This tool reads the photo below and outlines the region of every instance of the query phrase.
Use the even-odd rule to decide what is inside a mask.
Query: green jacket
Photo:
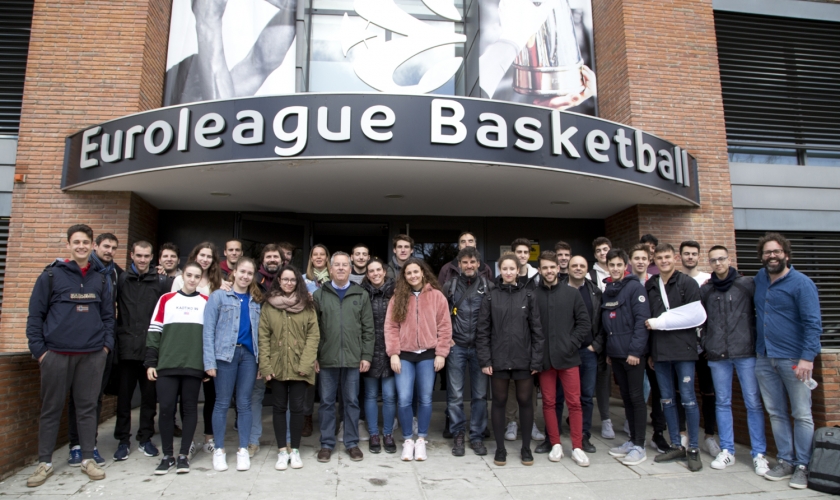
[[[303,381],[314,385],[315,381],[314,364],[317,356],[320,334],[315,311],[310,309],[294,314],[278,309],[266,302],[262,307],[259,326],[259,368],[262,376],[273,375],[277,380],[284,381],[292,380]]]
[[[316,306],[320,335],[318,359],[321,368],[343,368],[358,367],[362,360],[371,362],[374,348],[374,325],[369,295],[362,287],[352,282],[346,291],[345,298],[341,301],[331,282],[326,282],[313,295]]]

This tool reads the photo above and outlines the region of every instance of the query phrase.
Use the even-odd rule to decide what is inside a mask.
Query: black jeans
[[[154,419],[156,415],[156,397],[155,382],[149,381],[142,361],[136,360],[120,360],[116,367],[119,377],[119,387],[114,435],[120,444],[130,444],[131,432],[131,402],[135,389],[139,383],[141,395],[141,401],[139,423],[139,428],[137,434],[137,439],[141,444],[149,441],[154,434]]]
[[[701,395],[702,408],[701,408],[703,416],[705,435],[716,435],[716,402],[715,391],[711,371],[708,364],[708,360],[704,352],[695,364],[697,373],[697,378]]]
[[[629,365],[624,358],[611,358],[613,372],[621,394],[625,409],[625,414],[631,430],[631,439],[635,446],[645,447],[646,407],[644,396],[644,377],[646,362],[646,358],[642,356],[638,365]]]
[[[80,446],[79,436],[76,415],[76,409],[72,390],[71,388],[68,407],[68,435],[70,442],[68,447],[71,449],[76,446]],[[96,416],[97,428],[96,437],[98,437],[98,424],[100,420],[103,396],[110,377],[113,357],[113,351],[108,353],[102,377],[102,383],[96,407]]]
[[[271,388],[273,397],[273,425],[278,448],[284,448],[286,444],[286,416],[287,408],[291,409],[290,422],[290,443],[292,449],[299,449],[304,418],[304,406],[306,391],[309,384],[303,381],[280,381],[272,378],[268,383]]]
[[[180,394],[183,429],[179,455],[188,456],[197,425],[197,410],[198,398],[201,385],[201,378],[184,375],[176,375],[174,376],[159,376],[156,383],[157,394],[160,406],[160,416],[159,423],[163,453],[166,456],[174,456],[173,444],[174,436],[174,418],[179,395]]]
[[[661,394],[655,371],[645,362],[645,368],[650,386],[651,414],[650,413],[654,433],[664,433],[667,427],[664,413],[661,402]],[[683,413],[680,420],[684,429],[685,418]],[[679,405],[680,410],[683,407]]]
[[[213,411],[215,405],[216,397],[214,379],[213,377],[209,377],[209,381],[203,382],[204,402],[203,412],[204,428],[204,435],[213,437],[212,417]],[[222,444],[217,446],[223,447],[225,445]]]

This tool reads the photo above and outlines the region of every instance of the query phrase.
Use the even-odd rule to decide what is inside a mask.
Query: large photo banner
[[[173,0],[168,49],[164,98],[164,106],[201,101],[251,96],[295,93],[295,17],[297,0]]]
[[[514,102],[534,104],[591,115],[597,115],[597,93],[594,52],[591,0],[479,0],[480,16],[480,49],[479,68],[482,97]]]

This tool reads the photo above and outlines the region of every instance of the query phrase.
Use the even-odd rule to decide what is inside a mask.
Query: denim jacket
[[[216,359],[229,362],[233,357],[238,338],[241,308],[239,299],[233,291],[216,290],[209,297],[204,313],[203,344],[204,370],[217,369]],[[254,354],[258,359],[260,305],[253,300],[249,300],[249,306],[252,338],[254,349]]]

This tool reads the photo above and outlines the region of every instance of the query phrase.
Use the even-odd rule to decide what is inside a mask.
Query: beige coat
[[[315,384],[315,375],[314,364],[317,356],[320,334],[315,309],[306,310],[295,314],[280,310],[266,302],[262,308],[259,330],[259,368],[262,376],[272,375],[280,381],[301,380],[311,384]]]

